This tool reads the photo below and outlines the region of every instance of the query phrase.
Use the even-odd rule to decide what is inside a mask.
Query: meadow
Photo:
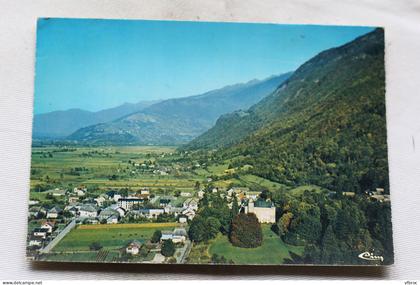
[[[217,254],[219,256],[224,256],[227,260],[231,260],[236,264],[245,264],[249,265],[254,264],[283,264],[285,259],[290,257],[289,251],[298,255],[302,254],[304,247],[302,246],[294,246],[285,244],[274,232],[271,232],[270,225],[262,224],[263,238],[263,242],[261,246],[256,248],[241,248],[233,246],[229,241],[227,236],[220,234],[214,240],[210,241],[208,251],[209,255]]]

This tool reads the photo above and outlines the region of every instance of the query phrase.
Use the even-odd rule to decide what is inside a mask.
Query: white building
[[[254,202],[253,200],[249,200],[247,206],[245,206],[245,213],[254,213],[258,219],[260,223],[275,223],[276,221],[276,217],[275,215],[276,209],[274,205],[271,201],[259,199]]]
[[[138,241],[134,240],[128,244],[126,248],[126,252],[127,254],[136,255],[138,254],[141,247],[141,243]]]
[[[117,203],[119,207],[120,207],[126,210],[130,210],[132,209],[134,205],[140,205],[144,203],[144,199],[139,198],[135,197],[128,197],[124,198],[119,198]]]
[[[80,207],[79,212],[79,217],[84,218],[96,218],[97,216],[97,210],[94,206],[90,205],[84,205]]]
[[[183,228],[175,228],[174,231],[162,231],[162,234],[161,241],[164,241],[169,239],[172,240],[173,243],[182,243],[186,241],[188,236],[186,230]]]
[[[61,214],[62,210],[58,207],[53,207],[52,209],[48,210],[46,218],[47,217],[49,219],[54,219],[59,218],[57,217]]]
[[[198,208],[199,200],[196,198],[189,198],[184,201],[183,206],[185,208],[190,208],[196,211]]]
[[[42,229],[47,229],[48,233],[51,234],[54,228],[54,223],[46,221],[47,222],[42,223],[41,228]]]

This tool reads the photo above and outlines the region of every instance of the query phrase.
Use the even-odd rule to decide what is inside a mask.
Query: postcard
[[[379,27],[302,25],[177,21],[76,19],[42,18],[37,23],[35,94],[27,241],[27,258],[36,261],[66,262],[183,264],[272,265],[393,265],[393,251],[387,145],[384,51],[384,30]]]

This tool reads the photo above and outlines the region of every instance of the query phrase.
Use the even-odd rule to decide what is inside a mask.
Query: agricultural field
[[[220,177],[213,182],[215,187],[225,188],[234,185],[253,187],[262,186],[272,190],[283,189],[284,185],[250,174],[238,175],[234,177],[225,177],[229,172],[227,160],[223,163],[217,163],[203,167],[194,167],[195,161],[191,158],[181,156],[174,147],[143,146],[75,147],[50,146],[52,147],[36,147],[32,148],[31,187],[30,198],[45,203],[52,202],[46,190],[57,188],[70,190],[74,187],[82,185],[88,188],[90,195],[98,195],[110,189],[121,189],[126,188],[134,191],[144,187],[149,188],[154,194],[162,196],[171,195],[176,191],[194,193],[196,182],[203,183],[209,177]],[[64,202],[61,197],[54,197],[56,201]]]
[[[105,250],[117,250],[127,245],[131,240],[137,240],[143,243],[148,241],[152,236],[155,230],[172,230],[178,224],[174,223],[149,223],[145,224],[127,224],[93,225],[81,225],[74,229],[53,249],[53,252],[68,253],[90,251],[89,246],[94,242],[99,242]]]

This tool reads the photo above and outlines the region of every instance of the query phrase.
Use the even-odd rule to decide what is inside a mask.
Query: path
[[[43,254],[49,253],[61,240],[66,235],[76,226],[76,221],[74,218],[55,238],[45,247],[40,250],[40,253]]]
[[[185,244],[181,251],[181,255],[179,259],[177,256],[177,263],[185,263],[187,258],[191,251],[193,244],[191,241],[187,240],[185,243]]]

